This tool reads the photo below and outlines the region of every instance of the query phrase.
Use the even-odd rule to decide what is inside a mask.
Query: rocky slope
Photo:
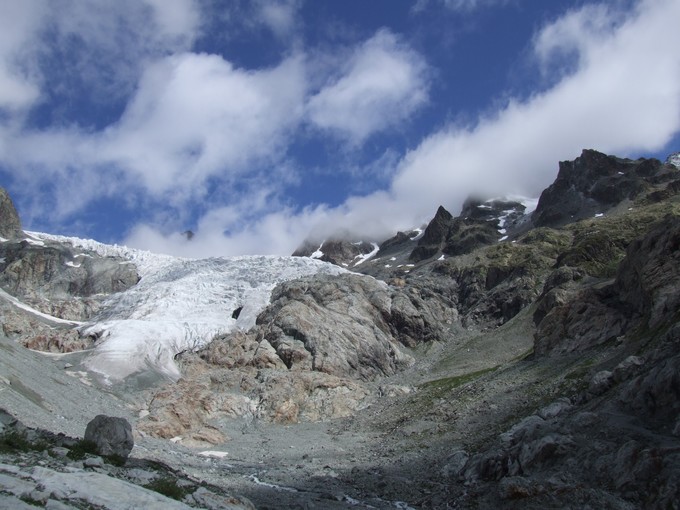
[[[680,350],[679,317],[680,259],[680,177],[675,160],[627,160],[587,150],[573,162],[561,162],[556,182],[543,193],[534,212],[528,200],[468,200],[457,217],[441,206],[428,226],[381,241],[324,241],[301,248],[296,255],[320,258],[353,270],[295,275],[272,282],[270,299],[251,309],[242,297],[219,304],[228,322],[244,326],[219,332],[199,349],[175,350],[180,379],[140,392],[138,384],[116,383],[107,390],[124,404],[146,456],[183,468],[193,480],[204,480],[232,494],[243,494],[260,508],[676,508],[680,497]],[[70,414],[53,396],[12,368],[7,391],[0,391],[0,404],[33,424],[56,430],[55,412]],[[136,259],[140,283],[104,301],[112,314],[136,295],[149,295],[152,281],[186,286],[197,274],[228,270],[213,262],[165,262],[162,268]],[[36,285],[6,287],[8,311],[47,291]],[[69,358],[40,361],[57,365],[58,381],[83,365],[65,368],[66,361],[88,353],[75,353]],[[216,448],[221,455],[205,461],[196,456],[197,448]],[[26,364],[31,354],[13,344],[15,364]],[[60,335],[68,327],[32,313]],[[202,286],[210,300],[241,287],[225,287],[216,293]],[[34,402],[51,402],[44,410]]]

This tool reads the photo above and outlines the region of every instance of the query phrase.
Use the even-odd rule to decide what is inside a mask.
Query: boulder
[[[105,456],[116,456],[126,459],[134,446],[134,442],[131,424],[124,418],[99,415],[88,423],[86,429],[84,439],[92,442],[96,445],[96,449],[99,454]]]

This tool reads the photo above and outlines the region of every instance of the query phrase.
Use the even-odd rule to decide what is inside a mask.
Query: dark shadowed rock
[[[21,222],[14,205],[8,193],[4,188],[0,188],[0,236],[9,239],[15,238],[17,236],[21,233]]]
[[[291,256],[301,256],[314,258],[340,266],[345,267],[352,267],[376,249],[373,243],[365,241],[353,241],[338,239],[331,239],[318,243],[307,241],[294,252]]]
[[[583,150],[581,156],[572,161],[560,161],[557,179],[541,195],[536,209],[532,216],[535,226],[559,226],[605,212],[626,199],[634,199],[653,184],[677,178],[677,168],[668,164],[664,165],[659,160],[642,158],[637,160],[624,159],[606,155],[593,150]]]
[[[680,297],[677,290],[680,285],[680,217],[668,216],[642,238],[631,243],[627,250],[627,255],[620,265],[614,283],[608,286],[587,288],[568,295],[562,301],[556,297],[550,302],[555,306],[548,311],[550,291],[545,293],[538,309],[541,313],[535,317],[539,322],[535,336],[535,351],[537,355],[578,351],[587,349],[615,339],[637,325],[653,328],[673,320],[680,305]]]
[[[97,451],[100,455],[107,456],[116,456],[126,459],[134,446],[131,424],[124,418],[99,415],[92,420],[87,425],[84,437],[85,441],[91,441],[96,444]]]

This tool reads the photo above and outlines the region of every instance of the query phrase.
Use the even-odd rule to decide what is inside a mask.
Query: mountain
[[[0,311],[3,325],[0,406],[28,426],[32,451],[68,453],[76,442],[52,439],[50,432],[78,436],[95,412],[125,416],[134,424],[136,447],[120,471],[90,459],[87,465],[54,460],[41,472],[39,454],[0,450],[0,479],[11,491],[0,489],[0,503],[21,501],[22,482],[34,502],[78,506],[57,491],[41,497],[40,488],[68,468],[81,481],[90,471],[138,485],[153,475],[147,462],[162,462],[163,478],[189,488],[179,496],[184,505],[207,508],[243,508],[249,499],[259,508],[676,508],[680,497],[680,183],[677,153],[663,162],[653,159],[626,159],[586,150],[573,161],[561,162],[555,182],[537,200],[470,197],[456,216],[440,205],[430,223],[385,239],[355,239],[347,231],[303,244],[292,257],[248,257],[189,260],[20,230],[20,223],[10,220],[0,247]],[[231,507],[225,503],[228,494],[240,494]],[[200,480],[213,496],[199,492]],[[13,424],[0,434],[17,434]]]

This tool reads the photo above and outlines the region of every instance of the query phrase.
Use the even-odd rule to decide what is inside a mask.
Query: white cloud
[[[309,100],[307,113],[310,121],[321,129],[329,130],[358,143],[374,133],[396,125],[406,120],[428,100],[429,72],[423,58],[404,44],[390,31],[383,29],[358,48],[338,77],[329,83]]]
[[[275,35],[281,38],[288,36],[292,33],[296,26],[297,22],[297,14],[301,4],[301,0],[258,0],[255,5],[257,12],[256,16],[262,23],[272,30]]]
[[[44,5],[37,0],[28,0],[20,2],[0,2],[0,110],[4,109],[12,113],[24,110],[33,105],[40,98],[40,87],[39,78],[36,74],[30,58],[30,52],[26,52],[26,45],[35,34],[44,18],[45,12]]]
[[[680,3],[674,0],[643,0],[631,12],[600,4],[571,11],[540,30],[532,41],[537,64],[546,73],[556,72],[554,86],[525,98],[511,98],[472,125],[450,125],[430,135],[401,159],[389,150],[369,168],[379,169],[386,189],[365,196],[348,198],[340,207],[316,206],[299,211],[289,205],[282,191],[296,169],[286,166],[287,145],[310,123],[323,134],[335,135],[354,144],[365,142],[372,134],[406,122],[428,99],[430,76],[423,58],[386,29],[356,48],[327,82],[309,74],[310,57],[296,53],[270,69],[241,70],[219,56],[177,51],[170,55],[159,54],[153,35],[141,53],[134,53],[134,87],[121,118],[100,132],[77,126],[31,132],[0,124],[0,161],[11,168],[18,185],[37,190],[46,183],[53,188],[48,196],[37,192],[32,198],[36,213],[65,217],[101,196],[125,196],[151,205],[168,204],[170,213],[150,219],[134,228],[126,242],[138,247],[191,256],[292,252],[309,232],[320,237],[335,229],[346,229],[375,238],[428,221],[440,203],[456,214],[469,192],[536,194],[555,178],[558,160],[575,158],[584,147],[626,156],[661,148],[680,128],[680,32],[674,28],[680,18]],[[7,67],[21,48],[33,48],[38,28],[0,34],[0,76],[31,85],[39,95],[42,77],[35,78],[32,68]],[[157,22],[163,37],[178,38],[178,49],[196,34],[196,20],[186,23],[181,11],[191,4],[175,3]],[[15,99],[0,87],[0,101],[26,108],[40,100],[33,96]],[[167,232],[184,230],[199,214],[193,241]],[[24,12],[33,27],[42,20],[39,10]],[[79,32],[97,40],[92,26]]]
[[[480,119],[472,126],[451,125],[429,136],[399,162],[395,177],[388,189],[360,197],[352,197],[337,208],[318,207],[300,212],[271,212],[262,219],[243,224],[239,231],[225,234],[213,226],[206,237],[197,236],[190,252],[227,253],[269,252],[290,253],[306,235],[322,238],[334,230],[349,230],[361,235],[378,238],[430,219],[440,203],[456,214],[469,193],[536,195],[556,177],[558,160],[578,157],[582,148],[592,148],[620,155],[634,155],[639,151],[660,149],[680,128],[680,31],[675,30],[676,20],[680,18],[680,4],[674,0],[645,0],[623,18],[620,10],[588,6],[568,14],[543,28],[533,41],[539,65],[558,67],[564,63],[563,50],[574,52],[576,65],[551,88],[524,100],[510,99],[493,114]],[[170,252],[186,249],[162,235],[154,244]]]
[[[140,178],[146,190],[155,196],[170,193],[181,199],[199,196],[208,178],[218,176],[228,182],[235,176],[248,171],[252,165],[277,158],[285,146],[289,130],[293,129],[301,117],[305,86],[303,65],[299,57],[291,57],[272,69],[249,71],[238,69],[218,56],[186,53],[159,61],[147,70],[139,85],[137,93],[119,123],[104,134],[102,156]]]

